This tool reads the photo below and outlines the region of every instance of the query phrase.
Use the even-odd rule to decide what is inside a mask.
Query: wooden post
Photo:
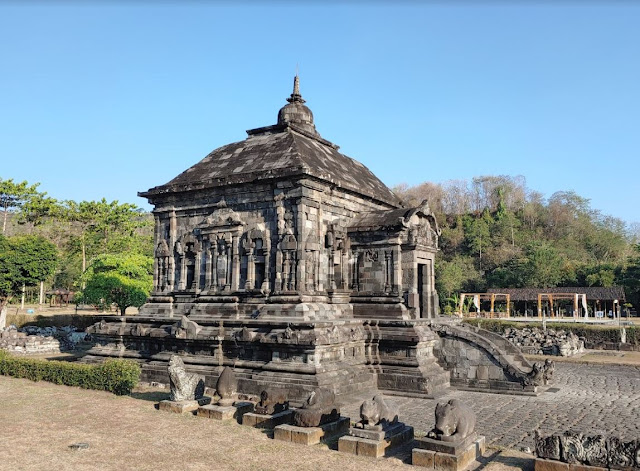
[[[542,316],[542,309],[541,305],[542,301],[542,296],[539,292],[538,295],[538,317],[541,318]]]
[[[507,302],[506,311],[506,315],[508,319],[510,316],[510,294],[506,294],[506,304]]]
[[[461,316],[462,318],[463,316],[463,307],[464,303],[465,295],[466,294],[462,293],[461,292],[459,305],[459,309]]]
[[[577,318],[578,316],[578,295],[577,292],[574,296],[574,316],[572,317]]]
[[[490,309],[491,317],[493,317],[495,300],[495,294],[492,293],[491,295],[490,302]]]
[[[555,315],[553,303],[553,296],[550,294],[548,294],[549,305],[550,309],[550,317],[555,317]]]

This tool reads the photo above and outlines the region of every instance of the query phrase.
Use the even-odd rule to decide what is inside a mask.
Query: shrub
[[[138,383],[142,368],[134,361],[128,360],[110,359],[100,364],[92,365],[58,361],[51,361],[18,357],[10,355],[6,351],[0,350],[0,374],[20,378],[25,378],[34,381],[44,381],[87,389],[104,390],[119,395],[128,395]]]

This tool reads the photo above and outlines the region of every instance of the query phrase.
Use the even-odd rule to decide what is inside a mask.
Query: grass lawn
[[[131,397],[52,384],[0,376],[0,442],[2,446],[0,469],[5,470],[201,470],[335,470],[345,471],[368,470],[419,470],[394,458],[382,458],[378,460],[339,453],[323,445],[309,447],[274,441],[262,431],[233,423],[156,411],[154,402],[166,398],[167,393],[141,390]],[[490,471],[533,470],[531,456],[511,451],[489,450],[481,466]],[[68,446],[80,442],[89,443],[89,449],[73,450]]]
[[[208,470],[319,470],[323,469],[358,470],[409,470],[413,468],[395,459],[376,460],[346,455],[333,451],[322,445],[309,447],[273,441],[262,431],[232,423],[156,411],[152,400],[140,399],[158,399],[163,393],[133,393],[139,397],[119,397],[109,393],[75,388],[0,376],[0,441],[3,451],[0,469],[13,470]],[[71,450],[68,445],[78,442],[88,442],[91,448],[83,450]]]

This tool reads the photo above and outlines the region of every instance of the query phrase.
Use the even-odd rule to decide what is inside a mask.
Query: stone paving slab
[[[577,430],[586,433],[602,433],[616,435],[626,439],[640,438],[640,367],[625,365],[610,365],[556,362],[553,387],[558,392],[548,392],[536,397],[452,390],[437,400],[394,396],[387,396],[386,401],[399,407],[399,420],[415,428],[417,437],[423,436],[435,426],[434,411],[436,403],[456,398],[466,402],[477,414],[477,433],[485,436],[489,445],[511,448],[534,447],[533,432],[538,429],[547,434],[569,430]],[[371,398],[365,396],[361,398],[351,398],[341,409],[344,415],[357,419],[362,400]]]

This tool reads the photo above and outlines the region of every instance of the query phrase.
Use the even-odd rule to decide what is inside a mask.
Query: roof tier
[[[296,109],[304,107],[296,77],[294,91],[287,105],[280,110],[277,125],[249,130],[247,139],[223,146],[213,151],[202,160],[167,183],[138,194],[149,198],[171,193],[242,184],[280,178],[307,175],[397,208],[401,206],[399,198],[363,164],[339,152],[337,146],[322,138],[315,130],[312,114]]]

